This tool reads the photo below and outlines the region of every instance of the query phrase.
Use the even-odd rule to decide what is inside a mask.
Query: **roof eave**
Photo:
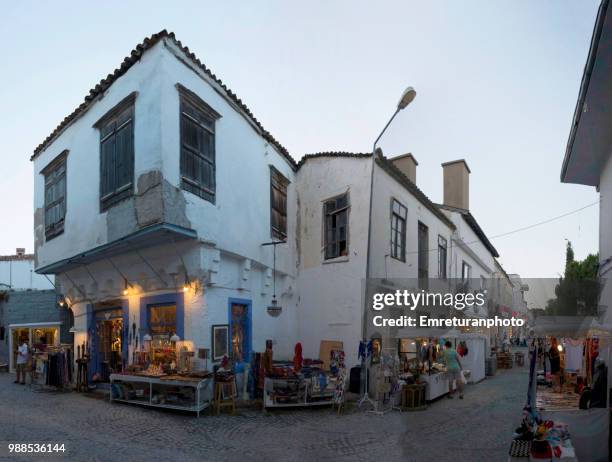
[[[133,49],[129,56],[125,58],[120,67],[116,68],[114,72],[103,79],[94,87],[90,91],[81,104],[59,124],[47,138],[35,148],[30,160],[34,160],[52,144],[63,132],[88,111],[97,100],[115,81],[121,77],[149,50],[162,40],[167,39],[171,40],[194,66],[200,69],[217,84],[224,91],[226,95],[250,120],[259,131],[259,135],[271,144],[288,163],[295,172],[297,168],[297,163],[289,153],[287,149],[271,135],[255,117],[250,110],[237,95],[233,92],[185,46],[175,38],[175,34],[164,29],[158,33],[146,38]]]
[[[607,12],[609,0],[602,0],[600,4],[594,26],[593,33],[582,78],[578,97],[572,121],[572,123],[564,157],[560,177],[560,181],[564,183],[572,183],[585,184],[567,179],[569,161],[571,156],[578,126],[580,124],[580,120],[586,97],[600,41]],[[594,184],[589,184],[592,186],[598,186]]]

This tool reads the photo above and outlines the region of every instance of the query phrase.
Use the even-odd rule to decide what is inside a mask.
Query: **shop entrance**
[[[122,371],[124,363],[124,325],[123,312],[122,308],[103,308],[94,309],[93,324],[94,333],[92,345],[92,381],[97,382],[108,383],[110,379],[110,374]]]
[[[229,303],[231,351],[233,361],[236,363],[241,363],[250,361],[251,347],[251,302],[244,300],[234,300],[230,299]]]
[[[10,336],[10,369],[14,370],[16,363],[18,347],[23,343],[22,340],[25,340],[29,347],[30,351],[45,351],[50,346],[58,346],[60,341],[59,334],[59,323],[49,323],[52,325],[47,325],[36,323],[33,324],[15,325],[9,326]]]

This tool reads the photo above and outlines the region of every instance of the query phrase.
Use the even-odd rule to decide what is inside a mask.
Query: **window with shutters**
[[[283,240],[287,239],[287,188],[290,181],[272,166],[270,166],[270,194],[271,216],[271,233],[272,237]]]
[[[43,170],[43,174],[45,179],[45,237],[48,240],[64,232],[64,223],[66,211],[66,160],[68,151],[64,151]]]
[[[326,260],[344,256],[348,256],[348,243],[349,225],[348,221],[349,203],[348,193],[329,200],[325,201],[324,206],[324,257]]]
[[[463,286],[466,291],[470,289],[470,280],[472,276],[472,267],[467,262],[463,261],[462,262],[462,280]]]
[[[406,232],[407,208],[395,199],[392,199],[391,210],[391,257],[404,262],[406,261]]]
[[[102,211],[123,200],[133,195],[134,184],[134,104],[136,93],[135,91],[116,106],[94,125],[100,130],[100,207]]]
[[[441,279],[447,279],[447,239],[440,235],[438,237],[438,277]]]
[[[220,115],[194,93],[177,83],[180,96],[180,161],[181,187],[186,190],[210,202],[215,203],[216,185],[215,123]]]
[[[418,273],[419,287],[422,289],[428,289],[429,265],[429,258],[428,235],[428,227],[421,222],[418,222]]]

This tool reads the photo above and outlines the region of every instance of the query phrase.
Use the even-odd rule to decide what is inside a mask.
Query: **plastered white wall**
[[[319,357],[320,340],[338,340],[343,342],[347,365],[357,363],[358,344],[361,338],[363,318],[362,284],[364,280],[367,254],[367,243],[371,165],[371,158],[335,158],[326,157],[311,159],[302,166],[297,177],[299,218],[300,222],[298,244],[299,273],[298,277],[299,297],[298,317],[299,323],[299,337],[304,349],[304,357]],[[350,200],[349,223],[349,256],[325,262],[323,250],[323,201],[339,195],[348,191]]]

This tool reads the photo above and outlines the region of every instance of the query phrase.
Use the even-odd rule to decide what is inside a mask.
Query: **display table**
[[[295,407],[330,405],[334,403],[334,397],[335,381],[329,380],[327,387],[323,390],[313,391],[312,386],[309,379],[291,378],[270,378],[266,377],[264,381],[264,408]],[[279,389],[291,389],[296,391],[290,393],[282,394],[276,391]]]
[[[419,380],[423,382],[427,383],[427,387],[425,395],[427,401],[431,401],[444,395],[449,392],[449,381],[447,377],[445,372],[440,372],[429,375],[430,374],[423,374],[419,376]],[[453,391],[456,387],[454,383],[453,387]]]
[[[111,385],[110,402],[114,401],[145,406],[194,412],[199,416],[200,412],[210,405],[210,399],[206,399],[204,391],[213,380],[212,374],[203,378],[178,375],[152,376],[143,375],[111,374],[110,379]]]

